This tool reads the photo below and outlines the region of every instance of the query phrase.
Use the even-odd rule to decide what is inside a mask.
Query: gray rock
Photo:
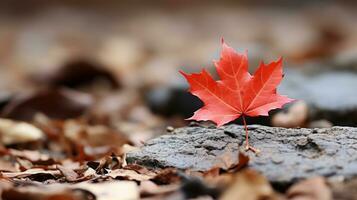
[[[253,152],[248,152],[250,159],[250,167],[262,172],[270,181],[280,183],[288,183],[298,179],[319,175],[328,177],[339,176],[350,178],[357,175],[357,128],[343,127],[337,127],[321,129],[289,129],[254,125],[249,127],[250,141],[253,146],[260,149],[263,152],[257,156]],[[245,136],[244,130],[242,126],[234,125],[230,125],[219,128],[191,127],[187,127],[176,129],[170,135],[163,135],[149,141],[139,150],[127,154],[127,162],[140,164],[153,168],[173,167],[181,169],[206,170],[216,166],[222,165],[222,162],[226,161],[228,156],[235,162],[237,162],[238,146],[243,149]]]

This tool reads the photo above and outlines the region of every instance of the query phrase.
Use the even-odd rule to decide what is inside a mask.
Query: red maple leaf
[[[242,116],[246,132],[246,148],[255,151],[257,151],[249,145],[245,116],[268,116],[268,112],[273,109],[280,108],[285,104],[294,100],[278,94],[276,88],[283,78],[282,63],[282,58],[268,64],[261,63],[259,67],[252,76],[248,71],[248,64],[247,51],[243,54],[237,53],[222,40],[222,49],[220,61],[214,61],[215,67],[221,80],[215,81],[209,73],[205,70],[199,73],[191,74],[187,74],[181,71],[180,72],[186,79],[190,85],[189,91],[194,95],[198,97],[204,102],[204,106],[195,112],[193,116],[187,120],[210,120],[217,124],[217,126],[221,126]]]

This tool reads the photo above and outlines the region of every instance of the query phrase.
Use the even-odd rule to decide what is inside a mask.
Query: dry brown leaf
[[[60,166],[62,165],[57,165],[57,169],[59,169],[62,174],[63,174],[67,181],[72,182],[77,180],[78,176],[78,174],[72,169],[68,167]]]
[[[216,165],[216,168],[225,169],[223,170],[228,170],[228,169],[233,167],[234,166],[239,162],[236,155],[234,157],[233,151],[229,150],[228,150],[218,157],[217,159],[221,161],[222,162],[218,162],[220,163]]]
[[[355,178],[350,180],[344,181],[332,181],[328,183],[331,185],[331,186],[333,197],[335,200],[356,200],[357,194],[357,189],[356,191],[357,185],[357,179]]]
[[[44,137],[44,133],[39,129],[31,124],[23,122],[17,122],[12,120],[6,119],[1,119],[0,117],[0,137],[2,144],[7,145],[15,144],[20,143],[35,141],[42,139]]]
[[[224,170],[237,171],[240,169],[244,168],[247,165],[249,161],[249,157],[244,154],[245,153],[240,152],[238,153],[238,157],[237,159],[237,154],[231,152],[234,152],[231,150],[229,150],[225,152],[216,159],[219,159],[221,162],[213,168],[219,168]]]
[[[22,171],[23,171],[33,168],[33,163],[30,161],[25,159],[17,158],[16,159],[17,163],[18,163],[21,170]]]
[[[151,171],[147,168],[143,166],[135,164],[128,164],[130,165],[126,165],[126,166],[122,168],[126,169],[133,170],[139,173],[140,174],[145,174],[152,175],[153,172]]]
[[[180,185],[177,184],[165,185],[160,186],[151,181],[142,181],[140,184],[140,191],[141,197],[146,197],[156,195],[161,195],[174,192],[180,188]]]
[[[98,176],[95,170],[91,168],[88,168],[83,174],[83,179],[88,179],[93,178],[97,176]]]
[[[140,174],[133,170],[123,169],[117,169],[108,173],[107,175],[115,179],[122,179],[129,180],[142,181],[146,181],[151,179],[155,177],[157,175],[154,173]]]
[[[218,165],[218,167],[215,167],[209,170],[202,172],[186,170],[186,174],[193,176],[203,177],[206,183],[213,187],[224,188],[232,181],[233,177],[231,174],[232,173],[236,172],[247,166],[249,159],[250,158],[241,152],[239,152],[238,157],[238,159],[234,159],[234,157],[232,157],[231,153],[225,153],[221,155],[220,159],[222,164]],[[223,172],[231,172],[229,173],[221,173]]]
[[[204,177],[205,183],[211,186],[212,187],[223,189],[226,188],[229,183],[231,183],[233,178],[234,178],[231,173],[226,173],[220,174],[219,170],[220,169],[217,168],[213,169],[204,173],[203,174],[202,176]]]
[[[107,145],[112,146],[119,147],[129,142],[127,138],[122,134],[117,131],[101,125],[91,126],[85,123],[81,122],[77,120],[66,120],[64,126],[64,133],[67,138],[74,142],[80,142],[85,145],[88,145],[92,147],[105,146]]]
[[[24,178],[29,177],[29,178],[37,180],[38,179],[42,180],[53,179],[57,177],[61,176],[61,172],[58,170],[46,170],[39,168],[35,168],[20,172],[6,172],[2,173],[3,177],[10,178]]]
[[[7,187],[4,191],[2,197],[6,200],[10,199],[13,200],[21,200],[25,199],[32,200],[58,200],[62,199],[67,200],[85,200],[89,199],[104,200],[130,200],[139,199],[139,190],[135,182],[123,181],[112,181],[114,182],[97,183],[97,184],[85,182],[70,185],[68,184],[58,184],[42,185],[34,186],[12,187]]]
[[[110,181],[112,182],[95,183],[97,184],[84,182],[77,184],[73,185],[72,189],[73,188],[77,188],[89,191],[95,195],[97,200],[130,200],[139,199],[139,189],[136,183],[135,182],[127,181]]]
[[[19,172],[19,167],[17,164],[17,166],[13,163],[7,160],[5,160],[1,159],[0,162],[0,171],[3,172]]]
[[[7,188],[7,189],[3,191],[2,198],[5,200],[25,200],[23,199],[30,200],[86,200],[89,198],[84,198],[85,194],[84,192],[77,192],[73,190],[65,184],[62,185],[58,184],[53,184],[51,185],[28,186],[27,186]]]
[[[249,161],[250,160],[248,156],[241,152],[239,152],[238,157],[238,163],[235,164],[230,166],[229,171],[234,172],[238,171],[238,170],[242,169],[248,165]]]
[[[304,127],[308,117],[309,113],[308,106],[306,102],[302,101],[298,101],[293,104],[293,105],[289,107],[287,112],[280,112],[273,116],[272,121],[272,125],[278,127],[284,127],[288,128],[299,127]]]
[[[107,69],[98,65],[97,63],[91,62],[84,60],[73,60],[54,70],[45,72],[38,75],[34,77],[36,82],[56,87],[61,87],[61,86],[73,88],[78,88],[94,84],[92,83],[97,83],[98,86],[101,83],[106,82],[109,87],[118,88],[120,84],[119,85],[118,77]]]
[[[3,110],[2,116],[8,118],[19,120],[28,121],[32,121],[34,117],[37,113],[42,113],[51,118],[60,119],[74,118],[82,115],[92,105],[94,101],[91,95],[72,90],[66,89],[45,89],[33,93],[17,97],[12,100]]]
[[[278,198],[276,194],[265,177],[254,171],[250,169],[245,169],[235,174],[233,181],[220,198],[220,200],[234,200],[238,199],[249,200],[262,200],[260,199],[269,200],[277,200]]]
[[[158,172],[158,174],[151,180],[155,182],[155,183],[162,184],[171,184],[180,182],[181,179],[178,173],[177,169],[173,168],[167,168]]]
[[[14,156],[28,160],[32,162],[45,162],[50,160],[51,159],[49,155],[41,153],[40,151],[32,150],[23,150],[9,149],[9,154],[13,156]]]
[[[287,191],[286,195],[289,200],[332,200],[332,193],[330,189],[327,185],[325,179],[322,177],[315,177],[300,182],[294,185]]]
[[[1,196],[3,191],[9,189],[13,187],[13,183],[11,181],[4,179],[1,175],[1,172],[0,174],[0,178],[1,176],[0,182],[0,198]]]

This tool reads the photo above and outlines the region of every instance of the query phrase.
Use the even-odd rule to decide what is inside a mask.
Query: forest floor
[[[173,1],[159,5],[149,3],[138,6],[128,3],[124,4],[72,3],[35,5],[31,1],[15,6],[0,2],[0,111],[0,200],[62,200],[197,199],[221,199],[342,200],[357,199],[357,168],[356,164],[357,114],[357,60],[355,55],[357,38],[357,16],[352,7],[335,4],[320,4],[280,7],[242,6],[234,3],[220,4],[211,2],[206,5],[181,3]],[[274,60],[280,56],[284,57],[285,77],[278,92],[300,100],[279,110],[271,111],[269,117],[248,118],[250,143],[261,150],[259,155],[243,150],[244,133],[240,120],[219,128],[205,122],[199,123],[184,121],[203,103],[187,92],[187,85],[178,72],[182,70],[196,72],[203,68],[214,69],[211,60],[218,58],[221,36],[240,52],[248,49],[249,63],[252,69],[262,60]]]

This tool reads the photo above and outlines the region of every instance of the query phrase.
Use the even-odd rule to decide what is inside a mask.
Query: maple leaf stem
[[[260,152],[260,150],[255,148],[251,146],[250,147],[249,141],[249,137],[247,125],[246,120],[244,115],[242,115],[243,121],[244,126],[246,135],[246,151],[250,150],[254,152],[255,154],[259,154]]]
[[[242,115],[243,121],[244,126],[246,135],[246,147],[247,147],[251,146],[249,145],[249,141],[248,130],[246,120],[244,115]]]

